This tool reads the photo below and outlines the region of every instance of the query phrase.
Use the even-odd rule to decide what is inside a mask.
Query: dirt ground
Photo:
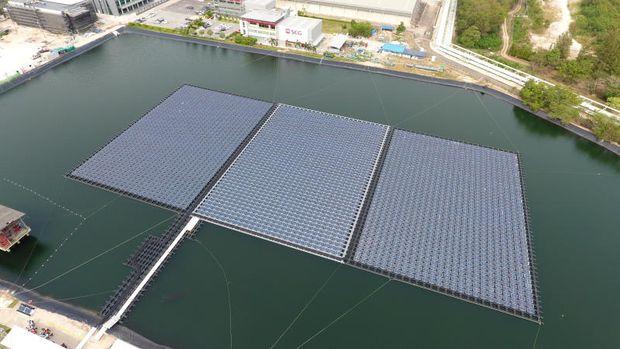
[[[26,329],[28,328],[28,320],[33,320],[39,331],[43,328],[49,328],[53,333],[51,340],[58,344],[66,344],[68,348],[75,348],[90,329],[89,325],[70,319],[62,315],[50,312],[41,308],[36,308],[32,317],[15,311],[21,302],[17,301],[10,295],[6,293],[0,293],[0,324],[10,327],[17,326]],[[88,349],[109,349],[115,341],[115,337],[106,334],[98,343],[90,343],[85,347]]]
[[[542,3],[545,10],[553,13],[553,20],[545,32],[541,34],[531,33],[531,41],[535,49],[536,48],[549,49],[557,40],[558,37],[569,30],[570,23],[573,21],[569,7],[569,2],[575,2],[580,0],[547,0]],[[574,40],[573,41],[571,46],[570,57],[575,58],[578,54],[582,46],[581,44]]]
[[[119,17],[103,15],[98,15],[99,19],[95,25],[95,29],[85,33],[77,35],[64,35],[54,34],[41,29],[19,26],[9,19],[0,22],[0,30],[9,29],[9,34],[0,38],[0,81],[8,78],[17,74],[21,74],[32,69],[37,66],[42,64],[49,60],[49,54],[43,54],[38,58],[33,57],[40,49],[45,48],[50,49],[72,45],[78,47],[82,46],[119,28],[123,25],[135,19],[135,15],[128,15]]]

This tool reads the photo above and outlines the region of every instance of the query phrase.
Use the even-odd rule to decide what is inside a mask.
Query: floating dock
[[[384,125],[287,105],[271,103],[190,86],[184,85],[71,173],[72,178],[179,212],[180,218],[162,237],[149,237],[127,263],[134,269],[103,311],[104,315],[119,320],[186,234],[184,228],[192,219],[199,219],[339,262],[537,322],[541,319],[534,258],[518,154],[511,152],[416,133]]]

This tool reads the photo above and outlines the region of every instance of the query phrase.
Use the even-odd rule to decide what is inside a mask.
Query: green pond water
[[[136,35],[126,35],[109,42],[5,94],[0,96],[0,203],[25,211],[33,234],[9,254],[0,254],[0,277],[46,294],[97,311],[129,270],[122,264],[148,233],[161,233],[172,220],[172,213],[64,178],[65,174],[183,83],[355,117],[431,134],[521,152],[540,280],[544,326],[411,286],[388,279],[211,225],[203,225],[193,240],[186,240],[123,324],[158,342],[177,348],[230,347],[239,348],[296,347],[302,344],[309,348],[357,347],[362,348],[533,348],[615,348],[620,346],[620,252],[620,159],[609,152],[495,98],[460,89]]]

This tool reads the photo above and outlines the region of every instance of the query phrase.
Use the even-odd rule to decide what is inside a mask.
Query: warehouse
[[[7,2],[6,9],[11,19],[19,25],[40,28],[57,34],[82,33],[90,29],[97,19],[93,6],[89,0],[57,0],[45,1],[17,0],[11,0]]]
[[[256,10],[267,10],[274,9],[276,4],[276,0],[215,0],[214,4],[215,4],[216,13],[220,16],[231,18],[239,18],[246,13]]]
[[[286,8],[295,12],[299,11],[320,16],[339,18],[350,20],[362,20],[377,23],[384,23],[397,25],[402,22],[408,26],[411,22],[416,0],[393,0],[389,1],[375,0],[277,0],[277,6],[281,8]]]
[[[315,47],[323,40],[324,36],[322,32],[322,20],[318,19],[295,16],[291,16],[281,21],[277,26],[277,32],[279,44],[281,46],[296,45],[300,44]]]

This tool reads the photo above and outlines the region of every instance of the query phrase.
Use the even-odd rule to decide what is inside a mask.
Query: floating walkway
[[[99,333],[108,329],[123,318],[179,244],[203,220],[247,234],[527,319],[540,322],[541,317],[534,259],[518,154],[511,152],[410,132],[384,125],[282,104],[276,104],[189,86],[183,86],[175,92],[71,173],[69,177],[163,207],[174,208],[181,215],[162,237],[149,236],[127,262],[133,270],[101,312],[107,317]]]

